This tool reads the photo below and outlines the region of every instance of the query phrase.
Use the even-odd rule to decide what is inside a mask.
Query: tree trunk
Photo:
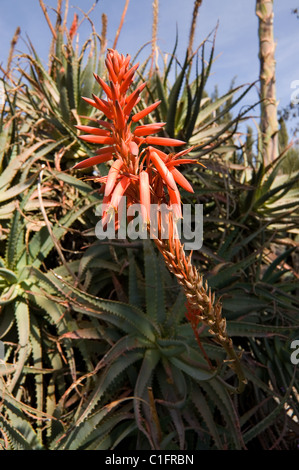
[[[262,152],[264,164],[267,165],[277,158],[278,154],[278,132],[279,128],[278,124],[277,115],[276,89],[275,84],[275,46],[273,30],[273,0],[256,0],[256,14],[259,19],[259,48],[260,70],[260,88],[261,110],[261,123],[260,123],[262,138]]]

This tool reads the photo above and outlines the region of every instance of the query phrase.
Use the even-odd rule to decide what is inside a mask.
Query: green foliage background
[[[103,199],[90,173],[76,172],[70,169],[81,157],[93,155],[93,149],[79,139],[75,124],[89,124],[99,117],[80,97],[100,93],[92,72],[104,76],[105,36],[93,33],[80,51],[74,47],[69,33],[57,21],[55,48],[48,70],[43,65],[32,43],[22,60],[1,79],[5,95],[0,124],[0,256],[0,337],[5,345],[5,359],[0,364],[0,448],[9,450],[30,449],[36,450],[173,449],[201,450],[206,449],[295,449],[298,444],[298,374],[290,360],[292,340],[298,338],[298,205],[298,166],[290,164],[294,150],[284,151],[288,143],[282,134],[280,157],[266,168],[261,158],[259,137],[254,144],[252,129],[241,142],[236,133],[247,114],[233,111],[251,87],[234,86],[223,96],[208,96],[205,89],[214,60],[214,42],[210,48],[205,41],[192,57],[188,53],[181,64],[176,56],[177,40],[170,58],[160,57],[164,66],[159,70],[149,69],[151,57],[142,64],[136,86],[144,80],[148,83],[138,107],[143,108],[159,98],[161,104],[150,119],[167,122],[167,136],[183,139],[194,148],[190,155],[205,164],[206,170],[186,166],[184,173],[193,186],[194,194],[181,193],[185,203],[204,205],[204,246],[192,257],[217,296],[223,299],[223,311],[235,348],[242,356],[242,366],[248,383],[243,394],[235,395],[235,377],[226,365],[224,352],[211,339],[207,329],[199,329],[203,353],[186,318],[185,297],[150,241],[100,241],[95,238],[96,209]],[[94,169],[95,174],[107,174],[107,168],[104,164]]]

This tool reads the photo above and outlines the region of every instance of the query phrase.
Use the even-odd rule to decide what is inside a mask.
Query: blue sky
[[[255,12],[255,0],[203,0],[199,13],[194,46],[199,44],[215,27],[219,20],[219,26],[216,39],[216,59],[208,85],[208,91],[213,89],[216,83],[221,94],[227,92],[233,78],[236,85],[257,81],[259,71],[258,52],[258,22]],[[5,64],[11,40],[17,26],[21,26],[22,38],[18,44],[18,50],[26,52],[26,45],[23,39],[28,35],[42,58],[46,61],[51,34],[43,16],[38,0],[0,0],[1,9],[0,24],[0,63]],[[299,5],[299,0],[274,0],[275,7],[274,30],[277,43],[276,53],[277,69],[277,98],[280,107],[288,104],[292,93],[291,82],[299,79],[299,21],[290,11]],[[179,35],[179,57],[183,59],[188,40],[194,0],[159,0],[159,19],[158,42],[162,52],[171,52],[174,44],[177,24]],[[129,53],[133,56],[141,46],[151,39],[152,17],[152,0],[130,0],[125,22],[120,36],[117,48],[122,53]],[[96,28],[100,33],[101,25],[101,13],[106,13],[108,17],[108,46],[112,46],[114,38],[120,19],[125,0],[99,0],[91,16]],[[92,6],[94,0],[69,0],[69,25],[75,12],[82,16],[78,7],[86,11]],[[87,21],[80,31],[81,41],[89,35],[90,29]],[[48,7],[55,7],[57,0],[43,0]],[[252,101],[257,99],[257,92],[253,91],[248,99]],[[53,13],[49,8],[49,14],[53,17]]]

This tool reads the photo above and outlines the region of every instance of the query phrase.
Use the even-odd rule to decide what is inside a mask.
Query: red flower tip
[[[69,35],[71,40],[72,40],[76,33],[78,28],[78,16],[75,12],[72,24],[69,31]]]
[[[112,113],[108,101],[99,98],[94,94],[92,94],[93,98],[97,108],[104,113],[107,117],[111,119],[112,117]]]
[[[113,192],[111,199],[111,206],[115,209],[113,210],[117,210],[118,207],[121,199],[131,182],[131,179],[127,176],[123,176],[119,182],[116,186]]]
[[[109,79],[115,83],[117,82],[117,75],[114,70],[111,57],[108,54],[107,57],[105,61],[105,64],[109,74]]]
[[[97,81],[100,85],[105,93],[106,93],[107,97],[111,99],[112,97],[111,89],[109,87],[98,75],[94,73],[94,76]]]
[[[175,218],[178,219],[182,218],[181,200],[179,191],[177,187],[173,190],[172,188],[168,187],[168,191],[170,199],[170,206],[172,207]]]
[[[153,111],[153,110],[157,108],[161,102],[160,100],[159,100],[136,114],[132,116],[132,121],[135,122],[140,121],[138,120],[142,119]]]
[[[151,222],[150,221],[150,200],[151,202],[150,193],[149,174],[145,171],[141,171],[139,176],[140,180],[140,193],[141,211],[143,220],[147,223]]]
[[[92,94],[93,99],[82,97],[85,101],[103,113],[106,117],[99,120],[93,118],[102,128],[78,124],[76,128],[85,134],[79,137],[84,141],[106,146],[98,151],[96,155],[76,164],[73,168],[78,169],[87,168],[114,159],[107,175],[94,179],[103,185],[100,192],[104,192],[103,203],[108,204],[108,208],[103,214],[104,224],[118,207],[120,199],[132,183],[128,193],[128,205],[132,204],[139,200],[143,207],[143,221],[149,222],[151,200],[161,202],[168,196],[173,218],[182,218],[180,193],[177,185],[192,193],[193,189],[190,183],[177,168],[180,164],[191,163],[202,164],[184,156],[190,152],[193,147],[169,154],[160,150],[155,146],[172,147],[179,147],[186,145],[184,141],[167,137],[151,136],[160,132],[165,123],[157,123],[134,125],[139,121],[143,119],[158,107],[161,101],[157,101],[144,109],[134,114],[129,122],[129,118],[134,108],[140,100],[140,95],[146,86],[146,82],[142,83],[132,92],[128,92],[139,64],[130,66],[131,57],[122,55],[109,48],[105,62],[108,73],[108,80],[104,80],[95,73],[94,76],[105,94],[106,100]],[[147,149],[142,150],[139,156],[139,147],[147,143]]]
[[[168,168],[181,165],[182,164],[189,164],[189,163],[193,164],[198,163],[195,160],[191,159],[178,159],[180,160],[169,159],[166,163],[166,164]]]
[[[150,159],[151,159],[160,175],[168,187],[172,189],[172,190],[176,190],[177,188],[173,175],[171,173],[168,169],[163,161],[158,155],[155,151],[150,151]]]
[[[184,189],[189,192],[194,193],[194,191],[191,185],[187,179],[174,167],[172,168],[170,168],[171,173],[173,176],[175,181]]]

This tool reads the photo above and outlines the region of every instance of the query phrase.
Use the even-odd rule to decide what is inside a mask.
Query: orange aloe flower
[[[181,159],[192,149],[186,149],[176,154],[166,154],[156,147],[181,147],[186,142],[176,139],[152,135],[161,132],[165,124],[164,122],[150,124],[138,123],[159,106],[160,101],[155,102],[139,112],[132,114],[135,107],[140,100],[140,96],[147,83],[142,83],[134,91],[130,91],[138,65],[130,66],[130,55],[125,56],[109,48],[105,62],[108,74],[108,83],[94,73],[96,79],[106,96],[102,99],[92,94],[93,98],[83,97],[85,101],[99,110],[103,115],[98,122],[101,128],[84,125],[75,126],[84,133],[79,137],[84,141],[102,146],[96,155],[82,161],[75,165],[73,169],[82,169],[113,160],[107,176],[96,179],[104,185],[104,200],[109,206],[105,212],[106,216],[110,209],[117,211],[118,202],[121,195],[126,195],[128,204],[141,203],[143,220],[150,224],[150,203],[158,204],[167,202],[174,210],[175,217],[182,218],[181,199],[177,184],[187,191],[193,192],[192,186],[176,167],[182,164],[189,163],[198,163],[191,159]],[[102,217],[106,221],[107,217]]]

